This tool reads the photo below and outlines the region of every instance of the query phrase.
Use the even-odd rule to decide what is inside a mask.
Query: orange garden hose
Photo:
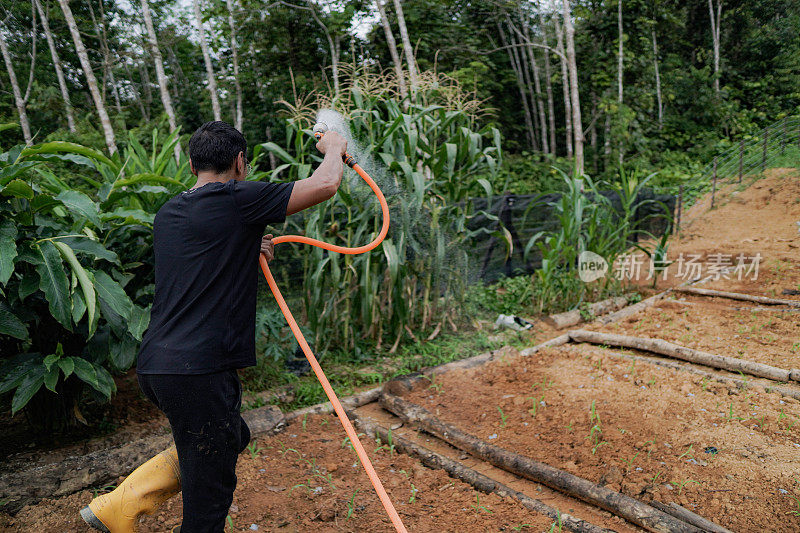
[[[384,508],[388,514],[396,530],[401,533],[406,533],[407,531],[383,486],[354,428],[316,358],[310,348],[286,303],[277,285],[264,256],[260,254],[259,263],[269,286],[280,308],[306,357],[332,405],[364,468]],[[354,160],[349,154],[345,154],[342,159],[361,176],[377,196],[382,211],[383,221],[381,231],[371,243],[358,247],[342,247],[300,235],[283,235],[272,240],[274,244],[294,242],[316,246],[329,251],[345,254],[359,254],[367,252],[378,246],[384,239],[388,231],[390,219],[386,199],[375,182]],[[320,130],[315,129],[315,136],[319,139],[327,128]]]

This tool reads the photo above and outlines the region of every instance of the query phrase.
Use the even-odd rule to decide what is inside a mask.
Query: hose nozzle
[[[323,122],[319,122],[314,125],[312,130],[313,134],[317,141],[318,141],[330,130],[327,124]],[[349,167],[353,168],[356,163],[354,157],[347,153],[342,155],[343,162]]]

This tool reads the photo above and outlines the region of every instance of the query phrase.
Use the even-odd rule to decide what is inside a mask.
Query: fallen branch
[[[172,444],[172,434],[162,434],[143,438],[123,445],[79,456],[70,456],[56,462],[37,466],[16,472],[4,472],[0,479],[0,501],[6,501],[3,511],[13,514],[20,510],[23,506],[34,503],[42,499],[63,496],[107,482],[120,476],[127,475],[138,466]],[[283,415],[276,406],[266,406],[243,413],[253,436],[262,435],[281,427],[284,421]]]
[[[794,307],[800,307],[800,300],[777,299],[761,296],[738,293],[691,287],[677,287],[676,291],[704,296],[724,298],[758,303],[766,305],[782,305]]]
[[[352,420],[359,430],[375,438],[380,438],[382,442],[386,442],[390,439],[396,450],[418,459],[426,467],[444,470],[451,476],[465,482],[484,493],[495,493],[502,497],[510,497],[515,499],[528,509],[546,516],[555,521],[560,521],[564,528],[575,533],[603,533],[611,531],[559,511],[537,499],[532,498],[464,465],[397,435],[368,419],[350,411],[347,416]]]
[[[377,401],[380,396],[382,390],[382,386],[378,386],[344,398],[340,398],[340,402],[346,410],[356,408]],[[285,414],[285,419],[287,423],[306,415],[329,414],[334,412],[330,401],[295,410]]]
[[[712,533],[732,533],[731,531],[673,502],[667,505],[653,499],[651,505],[686,522],[690,523],[700,528],[705,531]]]
[[[637,303],[608,314],[598,318],[598,322],[605,324],[615,322],[644,310],[652,306],[669,294],[674,289],[670,288]]]
[[[380,400],[381,405],[407,422],[417,423],[423,430],[436,436],[454,446],[497,467],[539,483],[592,504],[623,518],[650,531],[668,533],[697,532],[701,530],[672,516],[635,499],[564,471],[492,445],[462,431],[456,427],[440,420],[423,408],[385,391]]]
[[[594,344],[617,346],[651,352],[675,358],[694,363],[702,364],[710,367],[745,373],[777,381],[800,380],[800,369],[787,370],[760,363],[714,354],[680,346],[660,339],[643,338],[583,330],[573,330],[568,333],[574,342],[586,342]]]
[[[593,317],[598,317],[614,311],[617,311],[622,308],[627,304],[627,299],[623,297],[617,297],[590,304],[585,310],[576,309],[562,313],[551,315],[543,320],[545,322],[557,329],[561,329],[579,324],[584,321],[584,317],[583,313],[588,312]]]

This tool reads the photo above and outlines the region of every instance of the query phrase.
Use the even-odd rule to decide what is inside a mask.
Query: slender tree
[[[505,17],[509,30],[509,49],[512,53],[516,63],[522,83],[527,92],[531,113],[531,119],[533,128],[532,139],[532,147],[536,150],[542,150],[539,144],[539,139],[538,135],[541,130],[541,126],[538,115],[536,113],[536,96],[534,93],[534,86],[531,79],[531,69],[528,63],[526,49],[527,46],[522,42],[518,42],[517,37],[523,37],[514,26],[509,17]]]
[[[618,113],[621,117],[623,102],[623,64],[624,60],[623,47],[624,36],[623,31],[622,0],[618,0],[617,20],[618,32],[618,70],[617,74],[618,96]],[[619,138],[618,163],[621,169],[623,161],[624,153],[623,139]]]
[[[401,0],[394,0],[396,15],[402,42],[407,62],[412,93],[415,92],[418,86],[418,76],[414,52],[411,43],[406,24],[403,10]]]
[[[713,47],[714,69],[714,89],[717,96],[719,96],[720,90],[720,30],[721,20],[722,0],[716,0],[716,16],[714,10],[714,0],[708,0]]]
[[[547,35],[547,30],[543,14],[540,10],[539,14],[540,18],[540,23],[542,34],[542,43],[544,47],[545,87],[546,89],[548,110],[550,150],[555,157],[556,153],[556,139],[555,122],[554,101],[552,85],[552,79],[550,59],[550,53]]]
[[[76,128],[73,114],[73,110],[68,89],[59,57],[57,51],[53,35],[50,28],[47,16],[39,0],[33,0],[34,5],[38,11],[39,15],[51,55],[59,86],[64,104],[69,131],[75,134]]]
[[[571,106],[572,110],[573,122],[574,154],[576,173],[582,176],[584,168],[584,158],[583,149],[584,139],[581,115],[578,81],[578,75],[574,39],[574,27],[572,21],[569,0],[562,0],[565,32],[567,62],[568,66],[570,81]]]
[[[93,8],[91,1],[87,3],[95,32],[101,44],[101,50],[103,58],[103,85],[102,94],[105,95],[106,85],[106,80],[110,83],[113,96],[115,100],[115,105],[118,113],[122,114],[122,106],[110,57],[111,52],[108,45],[102,0],[100,2],[100,20],[99,24]]]
[[[322,29],[328,42],[331,58],[331,66],[334,85],[334,100],[338,99],[340,92],[339,67],[340,39],[338,35],[334,38],[328,26],[322,21],[318,15],[315,4],[312,0],[307,0],[308,6],[313,18]]]
[[[236,95],[235,128],[242,132],[243,124],[243,104],[241,84],[239,78],[239,67],[238,48],[236,36],[236,30],[234,12],[234,0],[227,0],[228,18],[230,33],[230,44],[231,48],[234,74],[234,83]]]
[[[9,80],[11,84],[15,103],[19,117],[24,139],[27,145],[32,144],[32,137],[29,120],[27,114],[27,103],[29,99],[31,83],[29,85],[24,96],[19,85],[14,66],[3,32],[0,32],[0,48],[9,76]],[[30,68],[31,74],[31,79],[35,67],[36,47],[36,13],[34,9],[33,14],[32,49],[32,59]]]
[[[401,98],[405,99],[408,92],[404,73],[400,57],[397,50],[397,46],[390,23],[388,18],[383,0],[374,0],[379,13],[381,21],[387,41],[388,48],[393,62],[398,82]]]
[[[527,143],[529,147],[533,148],[535,144],[532,119],[530,109],[525,91],[524,82],[517,62],[514,54],[512,51],[513,46],[509,43],[501,24],[498,20],[497,25],[502,45],[506,48],[512,68],[515,73],[518,88],[523,108],[526,130]]]
[[[540,137],[543,153],[550,153],[550,145],[548,135],[548,128],[545,114],[540,77],[540,70],[536,59],[530,31],[528,14],[522,10],[521,15],[523,23],[523,33],[526,43],[525,49],[527,53],[532,69],[532,74],[535,92],[535,100],[538,112]]]
[[[565,112],[566,148],[567,158],[573,158],[573,137],[572,116],[571,95],[567,62],[563,44],[563,31],[556,16],[554,20],[557,39],[557,51],[559,56],[562,78],[562,88]]]
[[[652,32],[653,55],[655,78],[658,120],[659,129],[662,129],[663,125],[663,106],[660,75],[659,70],[658,49],[655,28],[653,28],[651,34]]]
[[[100,92],[84,45],[72,12],[69,5],[69,0],[58,0],[72,37],[88,87],[95,105],[102,126],[107,147],[111,154],[116,153],[117,149],[115,142],[115,135],[108,115],[102,100]]]
[[[214,120],[221,121],[221,110],[217,90],[217,85],[209,47],[203,26],[200,0],[192,0],[195,19],[195,25],[204,60],[207,77],[208,89],[210,95]]]
[[[148,0],[141,0],[141,7],[147,33],[149,47],[152,58],[152,62],[155,66],[156,73],[162,105],[167,116],[170,132],[174,132],[177,128],[177,122],[168,85],[168,80],[164,70],[163,60],[158,43],[157,35],[152,20],[151,12],[149,6]],[[179,164],[181,151],[179,141],[175,146],[174,151],[174,157]]]

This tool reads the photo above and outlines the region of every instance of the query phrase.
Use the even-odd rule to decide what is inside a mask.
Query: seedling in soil
[[[323,424],[323,426],[328,424],[328,420],[326,419],[322,419],[320,423],[322,426]]]
[[[790,349],[791,353],[796,353],[799,349],[800,351],[800,342],[795,342]]]
[[[797,419],[794,419],[784,430],[784,432],[789,433],[789,432],[795,424],[797,421]]]
[[[418,492],[418,489],[413,485],[415,484],[411,483],[411,494],[409,499],[409,503],[412,504],[416,501],[416,496]]]
[[[608,443],[602,440],[602,430],[599,424],[595,424],[590,430],[590,434],[585,438],[590,441],[592,445],[592,454],[595,454],[598,448]]]
[[[264,449],[262,448],[257,446],[257,442],[258,441],[254,440],[247,446],[247,449],[250,455],[251,459],[255,459],[255,458],[260,456],[259,453]]]
[[[346,517],[349,520],[352,516],[355,510],[354,500],[356,496],[360,489],[355,489],[355,490],[352,494],[350,499],[347,505],[348,507],[348,511]]]
[[[688,457],[688,459],[694,459],[693,455],[691,453],[694,445],[690,445],[688,449],[682,454],[678,457],[678,461],[684,457]]]
[[[92,489],[94,498],[97,498],[99,495],[108,493],[112,491],[117,488],[117,484],[110,484],[97,488]],[[3,505],[4,505],[9,502],[4,502]]]
[[[532,408],[527,411],[531,414],[531,416],[535,418],[538,410],[540,406],[543,407],[544,399],[545,395],[542,393],[541,397],[532,396],[527,398],[532,401]]]
[[[704,391],[708,390],[707,389],[708,384],[710,380],[710,378],[706,377],[701,381],[701,389]]]
[[[790,493],[789,496],[797,506],[797,509],[793,509],[785,514],[791,514],[796,516],[800,516],[800,496],[795,495]],[[800,485],[800,480],[796,477],[794,477],[795,481]]]
[[[437,382],[437,378],[436,374],[431,377],[424,375],[422,377],[430,382],[428,389],[432,389],[436,391],[440,395],[442,394],[443,390],[442,384]]]
[[[622,463],[626,465],[627,465],[627,467],[626,472],[630,472],[630,471],[632,467],[633,463],[640,453],[641,452],[637,452],[634,456],[629,459],[622,459]]]
[[[516,531],[520,531],[525,528],[528,528],[533,527],[529,524],[525,523],[526,524],[521,524],[512,527],[512,530]]]
[[[783,418],[787,418],[787,416],[784,412],[783,408],[782,407],[778,416],[778,421],[782,420]]]
[[[379,437],[376,438],[379,447],[375,448],[375,453],[381,450],[385,450],[389,451],[391,457],[395,452],[395,446],[393,443],[393,439],[392,432],[393,431],[389,430],[387,436],[387,441],[384,445]],[[406,473],[402,469],[401,472]]]
[[[734,414],[733,406],[732,402],[730,402],[728,411],[724,417],[728,420],[743,420],[742,417],[736,416]]]
[[[506,421],[509,415],[505,415],[503,411],[500,407],[496,407],[501,417],[500,428],[502,428],[506,426]]]
[[[302,423],[302,430],[305,431],[307,422],[308,413],[307,413],[303,416]]]
[[[557,515],[557,520],[551,524],[551,529],[550,527],[549,533],[555,533],[556,531],[560,533],[562,530],[562,522],[561,515],[559,511],[556,511]]]
[[[656,442],[655,438],[644,443],[645,446],[652,444],[654,448],[656,446]],[[652,449],[649,449],[647,453],[648,459],[650,458],[652,451]]]
[[[354,447],[351,441],[350,442],[350,437],[345,437],[341,444],[341,447],[344,448],[349,445],[352,450],[354,450]],[[360,437],[365,435],[365,433],[358,433],[356,437]]]
[[[653,387],[655,385],[656,381],[654,377],[653,376],[647,383],[649,387]]]
[[[658,471],[650,480],[650,484],[655,484],[656,481],[662,472],[660,471]]]
[[[228,530],[232,532],[235,531],[235,527],[231,516],[227,514],[226,519]]]
[[[687,479],[681,482],[672,482],[670,483],[678,487],[678,495],[682,495],[682,490],[688,485],[692,483],[699,484],[699,482],[691,479]]]
[[[475,512],[476,513],[480,513],[478,512],[482,511],[489,514],[493,514],[493,511],[492,511],[486,507],[480,504],[479,496],[480,495],[476,494],[476,504],[472,504],[471,506]]]
[[[572,432],[573,430],[573,424],[571,423],[565,426],[565,427],[568,431]]]
[[[281,447],[281,450],[277,451],[285,458],[287,453],[292,452],[297,453],[298,457],[302,457],[302,456],[298,450],[291,448],[287,448],[285,444],[283,442],[279,441],[278,442]]]

